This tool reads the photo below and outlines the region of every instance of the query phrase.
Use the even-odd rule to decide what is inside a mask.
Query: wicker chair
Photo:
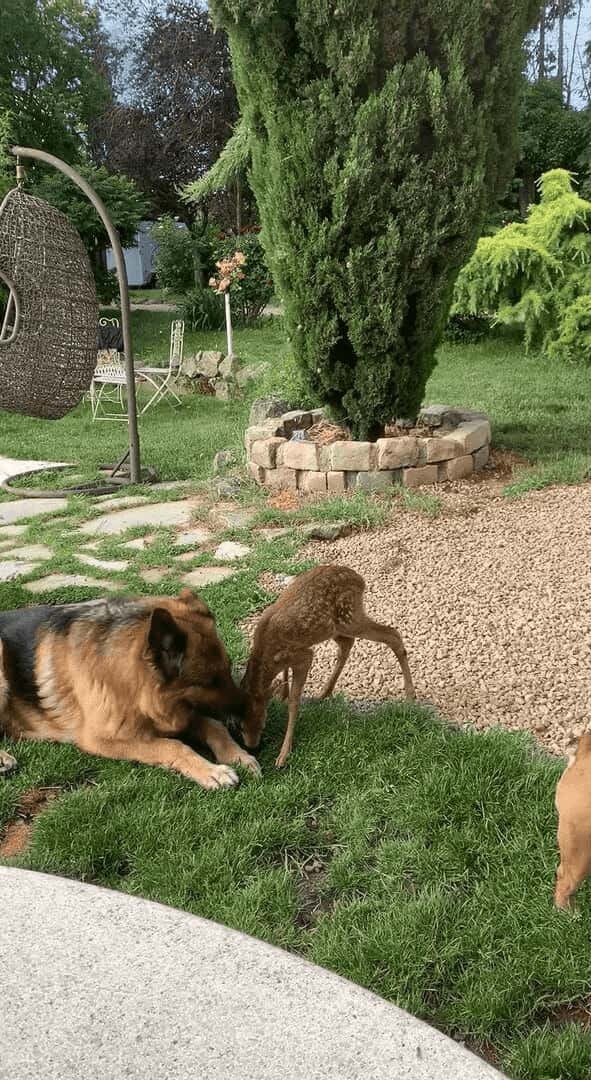
[[[50,419],[62,417],[78,405],[90,386],[97,360],[97,333],[98,305],[93,275],[87,255],[79,236],[66,217],[50,205],[16,188],[9,192],[0,206],[0,281],[9,288],[9,296],[0,333],[0,407],[17,413]]]

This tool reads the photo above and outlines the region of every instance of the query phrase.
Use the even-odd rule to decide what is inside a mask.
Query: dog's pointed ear
[[[188,605],[194,613],[215,621],[212,613],[208,607],[200,597],[187,588],[183,588],[180,593],[178,599]]]
[[[187,638],[184,632],[177,624],[170,613],[164,608],[155,608],[152,613],[148,637],[148,643],[153,655],[156,665],[168,681],[172,680],[180,674],[187,644]]]

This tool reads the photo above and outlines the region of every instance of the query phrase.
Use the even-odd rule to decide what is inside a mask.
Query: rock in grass
[[[311,540],[332,541],[351,534],[353,527],[349,522],[323,522],[321,523],[312,523],[304,526],[302,531],[304,536]]]
[[[214,476],[218,476],[224,473],[229,468],[235,465],[237,460],[235,452],[232,450],[219,450],[216,454],[213,460],[213,472]]]
[[[288,402],[278,397],[273,396],[256,399],[252,404],[249,417],[249,426],[255,426],[261,424],[268,418],[279,417],[288,412],[290,407]]]

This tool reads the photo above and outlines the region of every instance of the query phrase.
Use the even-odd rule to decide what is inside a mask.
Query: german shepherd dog
[[[218,717],[228,714],[243,715],[247,696],[233,682],[229,658],[217,632],[214,617],[206,605],[187,588],[176,598],[109,599],[58,606],[40,606],[0,613],[0,733],[9,737],[70,742],[85,752],[115,759],[126,759],[176,770],[208,790],[237,785],[238,777],[231,765],[240,763],[256,774],[260,772],[256,759],[238,746]],[[208,761],[178,739],[183,734],[209,746],[218,764]],[[17,763],[12,756],[0,749],[0,776],[11,771]]]

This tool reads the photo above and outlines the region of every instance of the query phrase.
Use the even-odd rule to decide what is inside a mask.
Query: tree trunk
[[[557,73],[562,99],[564,99],[565,80],[564,57],[564,25],[565,19],[564,0],[559,0],[558,9],[558,41],[557,64]]]
[[[546,4],[541,4],[540,12],[539,35],[538,58],[538,81],[543,81],[546,76],[546,66],[545,62],[546,48],[546,39],[545,35],[546,25]]]
[[[236,231],[237,235],[240,235],[242,227],[242,208],[241,204],[242,200],[241,191],[241,184],[240,177],[237,175],[236,182]]]

